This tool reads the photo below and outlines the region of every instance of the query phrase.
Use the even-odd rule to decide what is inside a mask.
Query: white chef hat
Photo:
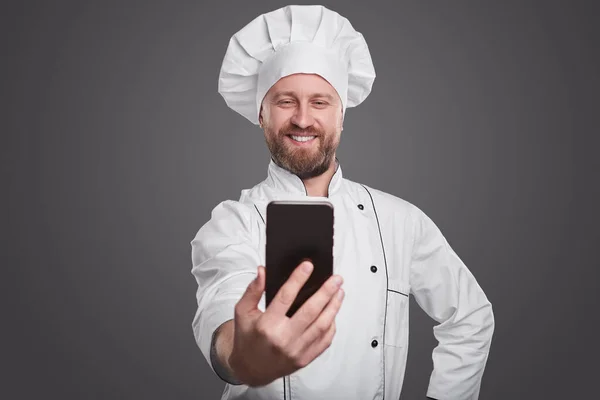
[[[375,75],[374,68],[367,45],[362,35],[354,29],[348,20],[337,13],[319,5],[290,5],[259,16],[231,37],[219,75],[218,90],[225,100],[228,106],[245,117],[253,123],[257,124],[263,98],[270,88],[281,78],[296,73],[315,73],[327,80],[336,90],[342,102],[344,114],[347,107],[358,106],[370,94]]]

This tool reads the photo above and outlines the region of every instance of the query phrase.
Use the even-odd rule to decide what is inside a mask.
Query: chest
[[[345,287],[363,292],[386,290],[392,285],[394,290],[400,288],[407,293],[409,274],[408,269],[412,239],[402,218],[392,217],[390,211],[375,201],[366,192],[365,196],[348,196],[329,199],[334,207],[334,246],[333,251],[334,273],[344,276]],[[259,252],[263,266],[265,262],[266,236],[266,207],[269,201],[258,201],[253,204],[258,216],[257,221],[259,233]]]

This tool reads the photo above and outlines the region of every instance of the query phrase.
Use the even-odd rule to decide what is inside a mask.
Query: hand
[[[307,260],[299,265],[280,289],[263,313],[257,307],[265,287],[265,268],[259,265],[257,277],[247,288],[245,293],[235,307],[233,347],[228,362],[236,377],[248,386],[263,386],[283,376],[288,375],[301,368],[305,367],[329,347],[335,334],[335,317],[340,309],[344,294],[340,287],[343,280],[340,275],[333,275],[301,306],[291,318],[286,315],[300,290],[308,279],[314,266]]]

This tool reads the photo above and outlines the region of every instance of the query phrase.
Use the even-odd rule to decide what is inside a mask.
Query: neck
[[[330,182],[332,178],[335,173],[337,165],[336,159],[334,156],[327,171],[320,175],[315,177],[304,179],[302,180],[307,191],[308,196],[328,197],[328,190]]]

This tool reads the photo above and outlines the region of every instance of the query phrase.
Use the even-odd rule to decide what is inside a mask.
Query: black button
[[[378,343],[378,342],[377,340],[373,340],[371,343],[371,345],[373,348],[377,347]]]
[[[361,204],[358,204],[358,208],[361,210],[365,209],[363,208],[365,207]]]
[[[370,267],[370,269],[374,274],[377,270],[377,267],[373,265],[373,266]]]

